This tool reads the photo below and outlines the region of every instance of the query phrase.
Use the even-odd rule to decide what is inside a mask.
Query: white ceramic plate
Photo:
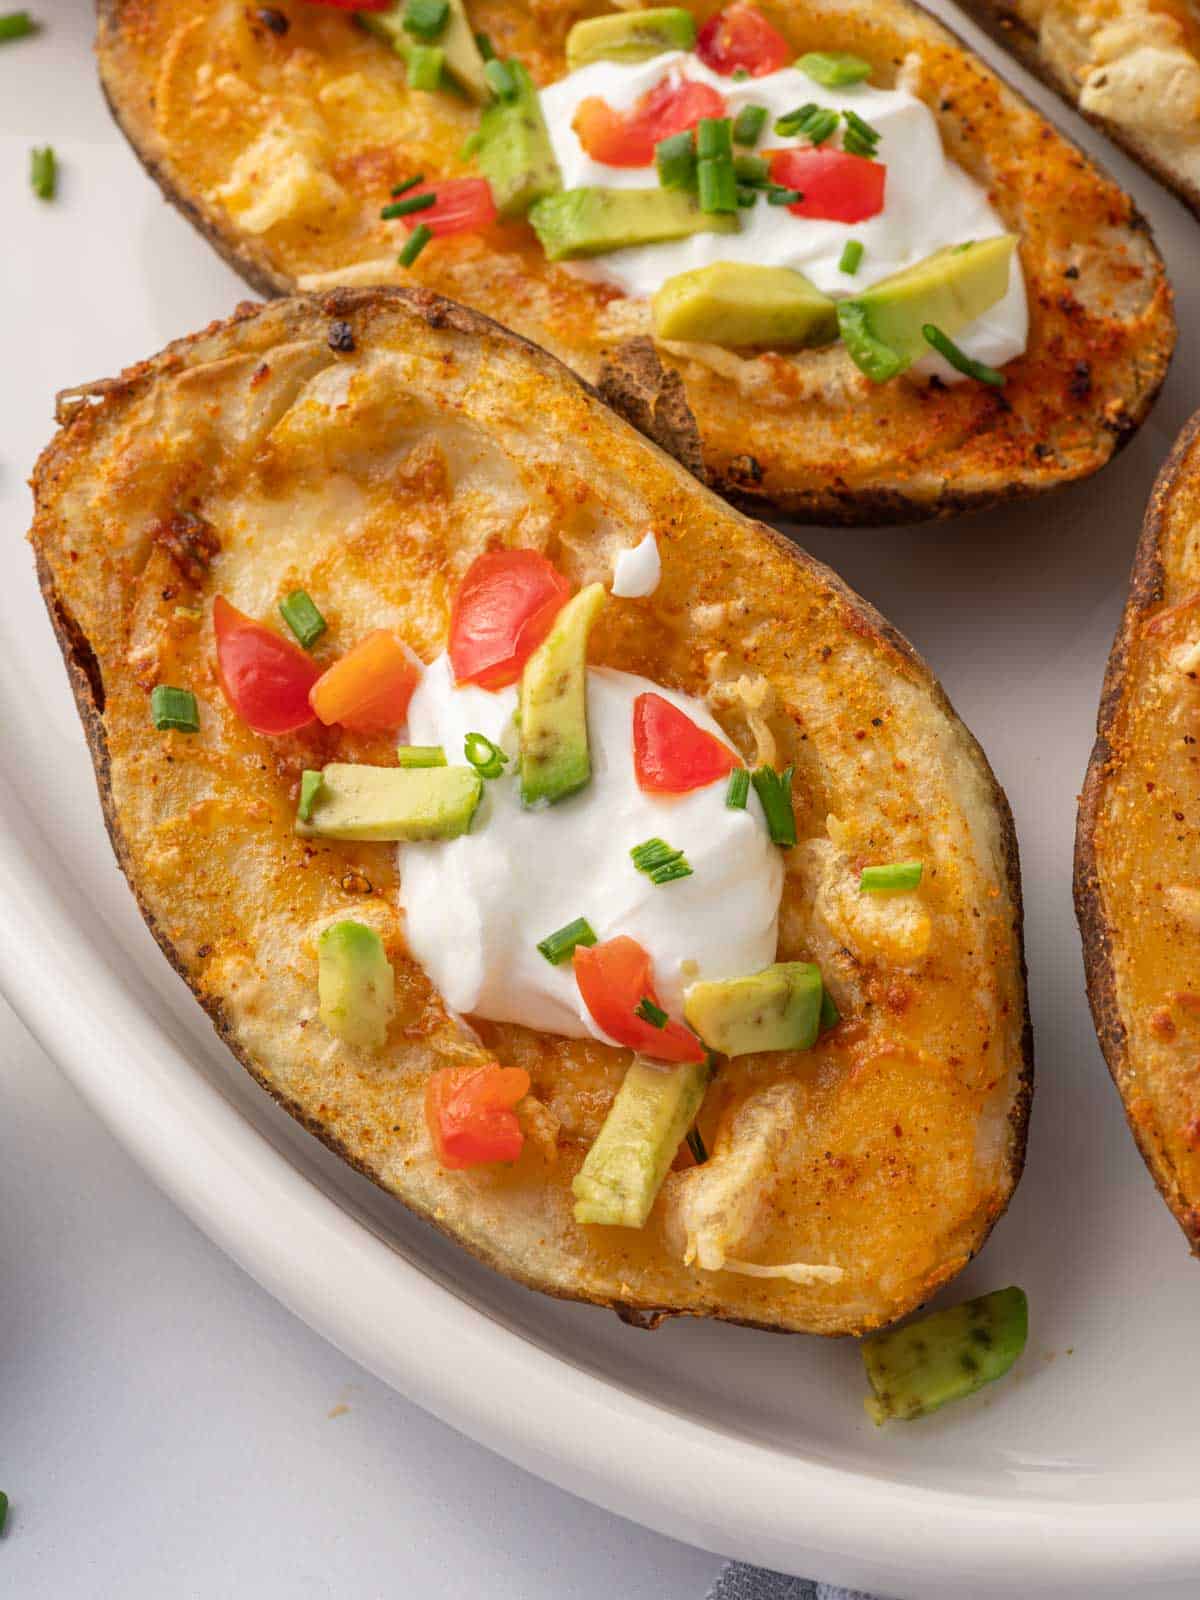
[[[1101,479],[1040,503],[927,530],[804,534],[807,545],[836,566],[924,649],[1009,788],[1022,845],[1039,1078],[1027,1175],[1009,1216],[951,1296],[1020,1281],[1032,1296],[1031,1345],[1012,1378],[924,1423],[876,1432],[860,1409],[864,1385],[855,1347],[696,1323],[669,1324],[651,1338],[599,1312],[546,1300],[497,1278],[409,1217],[279,1114],[228,1055],[143,928],[104,837],[88,759],[23,541],[29,502],[22,480],[51,431],[53,391],[115,370],[231,309],[245,292],[158,196],[108,122],[92,77],[88,7],[57,1],[44,37],[0,53],[0,275],[5,311],[0,422],[0,980],[21,1014],[118,1136],[188,1213],[265,1285],[343,1349],[441,1417],[547,1478],[668,1534],[766,1564],[921,1600],[1194,1594],[1200,1575],[1200,1497],[1192,1482],[1200,1409],[1194,1371],[1200,1276],[1128,1138],[1087,1017],[1069,887],[1074,801],[1090,745],[1100,679],[1142,510],[1157,466],[1200,393],[1200,291],[1194,272],[1198,227],[1153,184],[1073,122],[1070,129],[1114,167],[1152,218],[1174,269],[1185,332],[1172,376],[1152,423]],[[42,206],[27,193],[28,146],[50,139],[64,160],[61,199]]]

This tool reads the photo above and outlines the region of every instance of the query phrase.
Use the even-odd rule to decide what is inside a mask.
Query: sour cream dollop
[[[650,796],[639,788],[634,775],[632,729],[634,700],[645,691],[661,694],[716,737],[725,738],[701,702],[607,667],[588,669],[588,712],[592,781],[577,795],[546,809],[523,809],[515,776],[517,688],[491,693],[473,686],[455,687],[447,656],[429,665],[409,707],[409,737],[412,743],[443,745],[450,762],[460,761],[467,733],[481,732],[513,757],[504,777],[488,782],[470,833],[454,840],[399,846],[400,893],[409,947],[451,1008],[459,1012],[569,1036],[605,1039],[582,1002],[569,961],[555,968],[537,949],[538,942],[581,915],[602,941],[625,933],[651,953],[659,1001],[679,1017],[684,988],[693,981],[745,975],[775,961],[782,867],[753,791],[744,812],[725,806],[723,781],[681,796]],[[694,875],[659,887],[633,866],[629,849],[654,836],[685,852]]]
[[[656,590],[661,578],[661,560],[655,533],[651,529],[636,546],[622,550],[615,560],[611,594],[623,598],[646,598]]]
[[[925,103],[903,88],[883,89],[866,84],[836,88],[822,86],[794,67],[742,81],[712,73],[693,53],[669,52],[640,63],[592,62],[541,90],[541,103],[564,187],[655,188],[655,167],[623,168],[600,164],[587,155],[571,126],[580,102],[595,95],[617,110],[626,110],[666,77],[708,84],[724,97],[731,118],[749,103],[765,106],[769,114],[759,150],[805,145],[800,137],[783,138],[772,131],[777,118],[810,102],[837,111],[852,109],[881,134],[877,158],[888,168],[883,212],[855,224],[796,217],[763,201],[738,212],[740,231],[735,234],[700,233],[684,240],[622,249],[573,264],[573,270],[616,285],[630,296],[649,296],[674,275],[721,260],[794,268],[830,297],[843,299],[922,259],[941,247],[996,236],[1007,231],[982,187],[945,155],[936,121]],[[1021,266],[1015,259],[1006,296],[954,340],[972,358],[998,366],[1025,351],[1029,315]],[[838,268],[843,249],[851,237],[864,244],[863,260],[853,277]],[[955,382],[960,375],[933,354],[917,368]]]

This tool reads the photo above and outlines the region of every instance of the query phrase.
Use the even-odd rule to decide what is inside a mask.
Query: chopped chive
[[[31,153],[30,174],[31,187],[36,196],[43,200],[50,200],[54,198],[57,186],[58,169],[56,156],[53,147],[47,146],[32,149]]]
[[[795,819],[791,802],[791,788],[794,769],[790,766],[781,773],[770,767],[764,766],[754,770],[751,780],[761,803],[772,842],[782,847],[794,846],[797,841]]]
[[[732,157],[732,126],[729,118],[702,118],[698,122],[696,132],[697,154],[700,160]]]
[[[444,749],[441,745],[423,746],[399,745],[396,752],[398,765],[405,769],[421,769],[447,766],[447,760]]]
[[[642,998],[638,1005],[634,1008],[635,1015],[660,1030],[665,1029],[669,1018],[667,1013],[647,996]]]
[[[787,206],[798,203],[804,199],[803,192],[793,189],[776,186],[768,189],[766,197],[768,204],[776,206]]]
[[[819,1030],[823,1032],[837,1025],[841,1021],[840,1013],[834,1001],[827,988],[823,988],[819,1016]]]
[[[580,917],[573,920],[538,943],[537,949],[553,965],[559,965],[571,957],[575,949],[580,946],[590,947],[597,943],[597,936],[585,918]]]
[[[509,64],[494,58],[486,62],[483,74],[496,97],[503,101],[513,101],[519,93],[520,85]]]
[[[859,889],[864,892],[881,893],[905,891],[917,888],[922,880],[923,864],[919,861],[905,861],[879,866],[867,867],[862,870]]]
[[[326,630],[326,621],[309,595],[301,588],[290,593],[279,605],[279,610],[285,622],[303,648],[309,650]]]
[[[665,189],[690,190],[695,188],[697,180],[697,166],[694,137],[689,129],[660,141],[655,145],[655,160],[660,185]]]
[[[0,1490],[0,1535],[3,1534],[7,1518],[9,1507],[9,1499],[7,1494]],[[1,33],[0,38],[5,37]]]
[[[449,17],[449,0],[408,0],[403,13],[402,26],[407,33],[425,40],[433,40],[443,32]]]
[[[650,878],[657,887],[692,875],[693,870],[681,851],[674,849],[661,839],[652,838],[631,849],[630,854],[636,868]]]
[[[851,109],[843,109],[842,115],[847,126],[865,140],[873,145],[878,144],[881,138],[880,132],[872,125]]]
[[[509,757],[494,743],[480,732],[469,732],[466,736],[464,744],[464,753],[467,761],[484,779],[495,779],[502,775],[504,766],[508,763]]]
[[[409,88],[433,93],[441,88],[445,53],[441,46],[415,44],[408,49],[406,61]]]
[[[693,870],[682,854],[678,860],[666,863],[649,874],[652,882],[658,887],[693,875]]]
[[[153,690],[151,696],[151,709],[154,726],[159,731],[175,730],[188,733],[197,733],[200,727],[197,701],[192,691],[159,684]]]
[[[836,131],[838,126],[838,113],[830,109],[808,119],[802,131],[814,147],[826,142]]]
[[[875,146],[862,139],[851,130],[847,129],[843,134],[842,147],[844,152],[870,160],[876,159],[877,151]]]
[[[726,807],[733,809],[745,810],[747,804],[750,781],[749,771],[744,767],[738,767],[731,772],[726,794]]]
[[[436,193],[423,193],[398,200],[382,208],[380,215],[383,220],[390,220],[412,214],[432,207],[436,202]]]
[[[697,1164],[704,1164],[708,1159],[708,1154],[699,1130],[694,1125],[686,1135],[686,1141]]]
[[[839,271],[849,275],[855,275],[862,261],[864,254],[864,247],[861,241],[852,239],[847,241],[843,249],[839,262]]]
[[[391,192],[392,197],[399,197],[424,181],[424,173],[419,173],[392,187]]]
[[[880,133],[852,110],[844,110],[842,114],[846,124],[842,142],[845,151],[874,160],[881,137]]]
[[[933,349],[958,371],[985,384],[995,387],[1005,386],[1006,379],[1004,374],[985,364],[969,357],[953,341],[934,325],[927,324],[922,327],[923,336]]]
[[[312,807],[324,781],[322,772],[315,770],[303,770],[297,812],[297,819],[306,823],[311,821]]]
[[[477,48],[485,63],[495,59],[496,52],[488,34],[484,32],[477,32],[474,36]]]
[[[406,267],[411,267],[434,235],[428,226],[421,224],[415,228],[406,244],[399,254],[398,259],[399,264]]]
[[[765,158],[749,154],[739,154],[734,157],[734,172],[739,182],[753,186],[766,186],[769,181],[770,164]]]
[[[800,135],[806,137],[815,147],[828,140],[836,130],[840,120],[838,112],[819,107],[814,103],[809,103],[795,111],[785,114],[776,121],[775,130],[778,135],[789,137]]]
[[[700,160],[698,164],[698,198],[700,211],[710,214],[735,212],[737,208],[737,185],[731,156]]]
[[[822,110],[815,102],[809,102],[798,108],[782,115],[775,121],[775,132],[780,135],[790,137],[800,132],[808,119]]]
[[[35,25],[28,11],[18,11],[0,15],[0,42],[7,42],[28,36],[35,31]]]
[[[768,117],[767,107],[757,104],[748,104],[741,109],[733,121],[732,130],[732,137],[735,144],[751,148],[759,141]]]
[[[840,87],[859,83],[868,78],[872,70],[870,62],[849,53],[839,52],[810,52],[800,57],[795,65],[813,80],[827,87]]]
[[[759,189],[741,184],[736,186],[736,201],[739,208],[747,209],[753,207],[757,202],[760,193]]]

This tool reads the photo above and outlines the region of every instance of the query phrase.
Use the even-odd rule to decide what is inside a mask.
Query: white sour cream
[[[784,138],[772,132],[776,118],[809,102],[836,110],[853,109],[879,132],[878,158],[887,168],[884,209],[878,216],[853,224],[797,217],[762,200],[740,212],[738,234],[698,234],[684,240],[627,248],[573,264],[573,270],[614,284],[631,296],[650,296],[671,276],[718,261],[757,263],[799,269],[820,291],[840,300],[947,246],[1007,232],[981,187],[945,155],[935,118],[923,102],[903,89],[879,89],[866,84],[830,89],[795,68],[739,81],[713,73],[693,54],[673,51],[640,63],[593,62],[541,90],[542,108],[565,187],[647,188],[658,185],[654,167],[624,168],[599,164],[586,154],[571,126],[580,101],[597,95],[618,111],[627,109],[668,75],[708,84],[724,97],[730,117],[747,104],[764,105],[769,114],[758,150],[805,145],[800,137]],[[1007,295],[954,340],[973,358],[998,366],[1024,352],[1028,331],[1026,294],[1019,262],[1014,261]],[[840,272],[839,261],[846,241],[861,240],[865,254],[855,276]],[[955,382],[960,375],[932,353],[916,369]]]
[[[659,1001],[678,1017],[686,984],[756,972],[775,961],[782,867],[753,791],[743,812],[724,805],[725,780],[681,796],[653,796],[637,787],[633,763],[632,722],[634,698],[645,691],[657,692],[718,738],[724,735],[700,702],[624,672],[599,667],[588,671],[588,711],[592,780],[582,792],[548,809],[524,810],[515,777],[517,688],[491,693],[473,686],[456,687],[445,655],[430,664],[410,704],[408,732],[411,743],[444,745],[449,762],[461,761],[466,733],[481,732],[513,756],[505,776],[488,783],[470,833],[455,840],[399,846],[400,893],[409,947],[451,1008],[459,1012],[574,1037],[605,1039],[582,1002],[569,961],[555,968],[537,950],[538,942],[576,918],[585,917],[601,941],[626,933],[651,953]],[[630,848],[656,835],[684,852],[694,871],[690,877],[657,887],[630,861]]]
[[[646,598],[656,590],[661,578],[661,560],[655,533],[651,529],[636,546],[622,550],[615,561],[611,593],[620,598]]]

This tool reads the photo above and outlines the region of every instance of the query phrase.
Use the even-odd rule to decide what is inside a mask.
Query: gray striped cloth
[[[855,1591],[776,1573],[737,1562],[731,1562],[726,1565],[709,1591],[707,1600],[875,1600],[871,1596]]]

